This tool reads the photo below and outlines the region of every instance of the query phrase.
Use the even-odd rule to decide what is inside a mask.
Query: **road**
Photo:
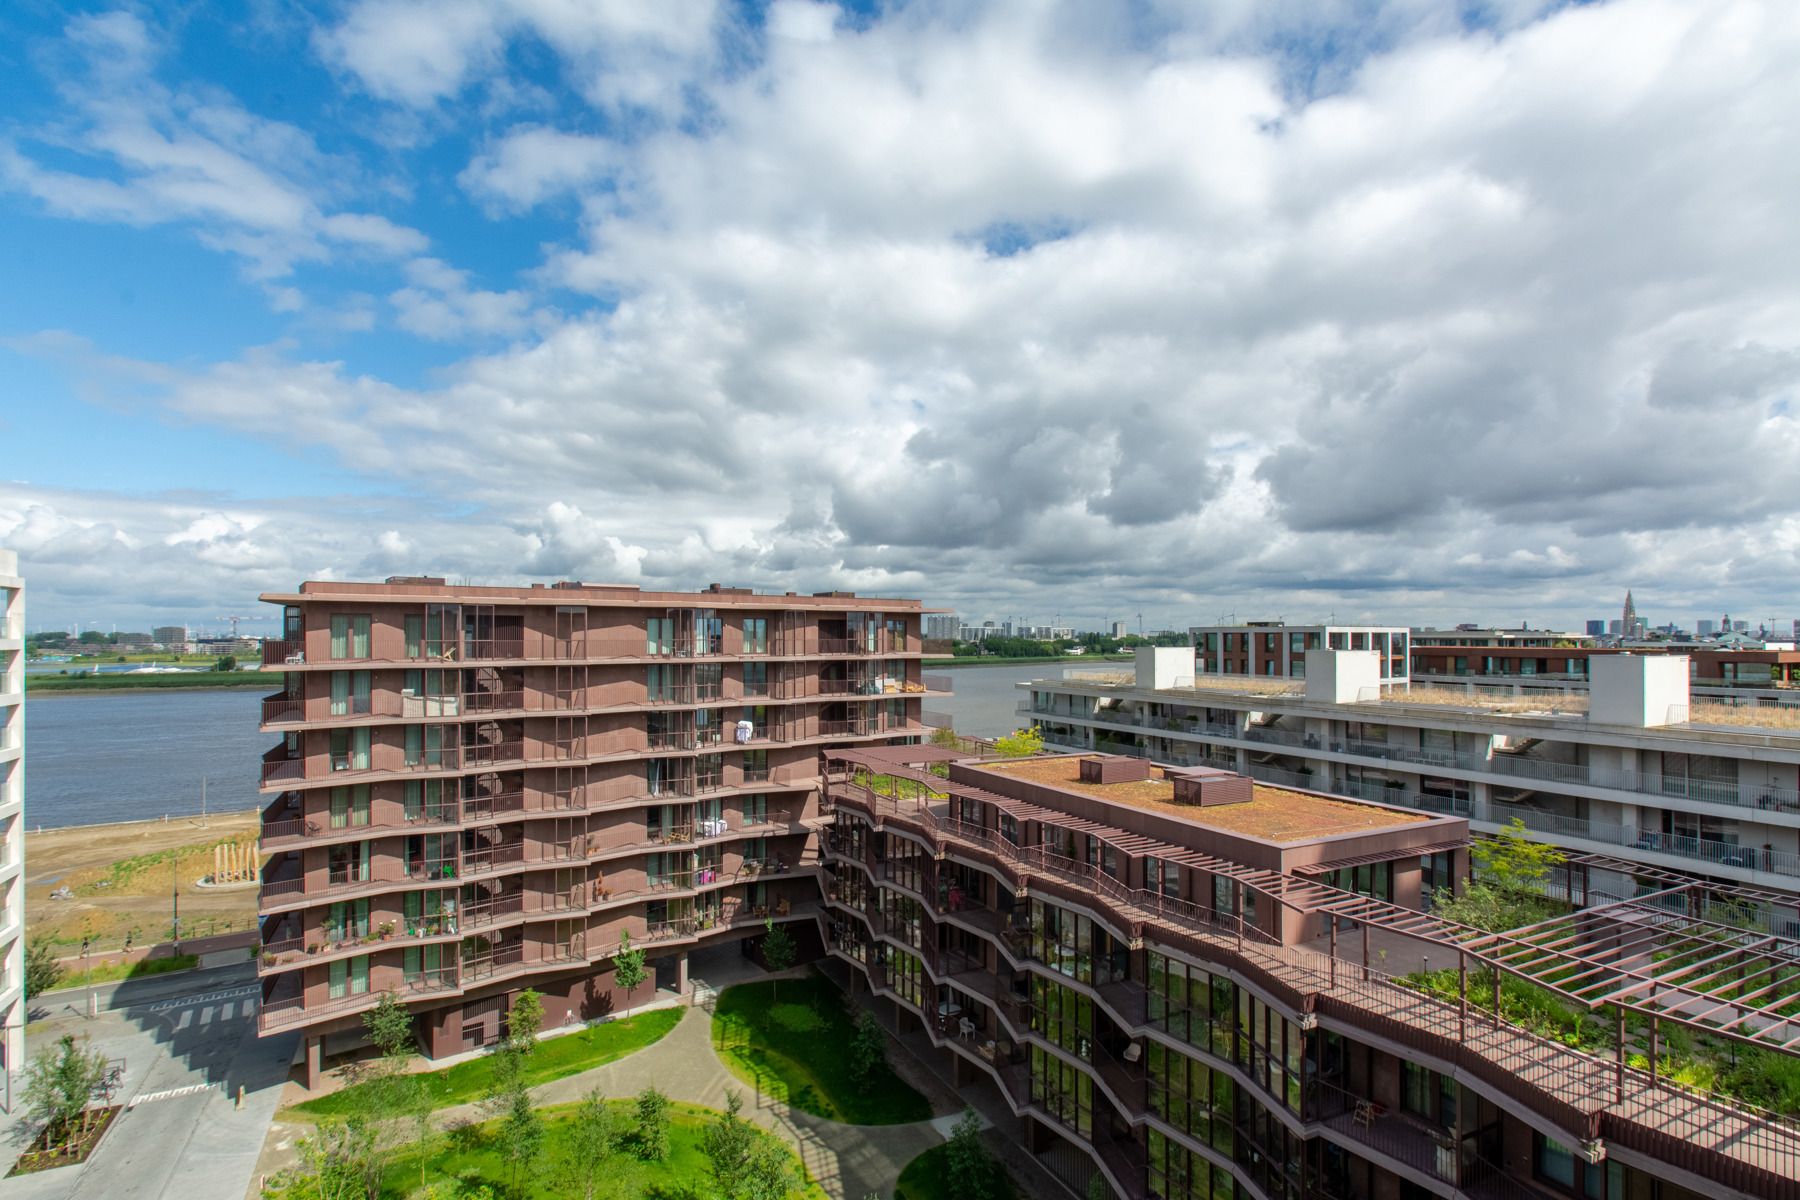
[[[85,1034],[108,1059],[125,1059],[124,1083],[114,1100],[126,1106],[85,1166],[7,1180],[3,1191],[10,1200],[243,1200],[295,1048],[292,1035],[260,1041],[255,1035],[257,983],[247,965],[104,985],[96,989],[100,1015],[87,1019],[81,994],[61,993],[44,998],[48,1018],[32,1027],[27,1038],[33,1052],[67,1033]],[[245,1089],[244,1107],[237,1108],[238,1088]]]

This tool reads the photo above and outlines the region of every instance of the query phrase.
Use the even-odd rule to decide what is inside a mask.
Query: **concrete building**
[[[1701,618],[1696,623],[1696,635],[1702,637],[1712,636],[1718,632],[1718,622],[1708,618]]]
[[[454,587],[437,578],[395,578],[383,583],[306,582],[294,593],[262,597],[283,607],[283,636],[264,644],[264,665],[286,670],[286,687],[263,702],[263,728],[282,737],[262,762],[263,833],[261,1030],[304,1030],[309,1080],[316,1080],[323,1054],[361,1039],[361,1013],[392,988],[415,1014],[425,1051],[437,1058],[493,1043],[512,995],[528,985],[543,994],[546,1026],[602,1015],[628,999],[612,982],[612,957],[623,933],[652,953],[657,987],[685,992],[689,948],[754,939],[768,919],[789,924],[797,941],[818,951],[818,755],[823,747],[914,740],[923,732],[920,603],[839,593],[766,595],[716,585],[701,593],[656,593],[620,586]]]
[[[0,1027],[0,1069],[7,1073],[9,1098],[16,1095],[24,1062],[25,999],[24,995],[25,905],[24,879],[25,689],[25,592],[15,552],[0,549]]]
[[[924,635],[928,640],[947,641],[956,640],[961,628],[955,614],[929,614],[924,617],[925,631]]]
[[[1588,619],[1585,623],[1585,635],[1590,638],[1599,638],[1605,636],[1606,630],[1606,623],[1605,618],[1599,619]]]
[[[1414,682],[1437,682],[1498,680],[1547,682],[1560,680],[1584,686],[1594,660],[1620,654],[1680,655],[1687,656],[1691,681],[1707,688],[1767,688],[1800,680],[1800,651],[1747,638],[1741,646],[1721,641],[1703,643],[1674,641],[1607,646],[1517,647],[1468,647],[1414,644],[1410,666]]]
[[[1287,625],[1276,620],[1232,625],[1196,626],[1188,630],[1195,652],[1197,674],[1253,675],[1295,678],[1304,677],[1307,651],[1317,649],[1371,650],[1381,658],[1380,684],[1403,682],[1408,676],[1408,645],[1411,634],[1408,628],[1348,625]]]
[[[186,626],[162,626],[153,628],[152,635],[153,641],[160,646],[173,649],[185,646],[190,639]]]
[[[1450,646],[1460,647],[1537,648],[1588,644],[1589,634],[1545,629],[1482,627],[1471,625],[1460,625],[1452,629],[1415,628],[1412,632],[1412,643],[1415,648]]]
[[[1182,770],[1101,754],[981,762],[932,745],[827,751],[829,967],[927,1064],[1079,1195],[1134,1200],[1383,1200],[1569,1197],[1573,1200],[1795,1200],[1800,1133],[1764,1113],[1675,1089],[1627,1062],[1627,1038],[1604,1061],[1486,1015],[1484,981],[1506,971],[1581,1011],[1630,978],[1666,995],[1685,978],[1699,993],[1650,1015],[1622,994],[1647,1029],[1678,1023],[1689,1038],[1718,1037],[1731,1021],[1753,1021],[1763,1053],[1791,1056],[1790,992],[1712,1006],[1746,990],[1739,980],[1793,969],[1763,930],[1697,931],[1669,912],[1704,902],[1706,888],[1668,880],[1651,895],[1605,896],[1574,873],[1577,912],[1539,927],[1484,937],[1431,916],[1429,900],[1467,872],[1469,827],[1463,818],[1265,784],[1226,770]],[[1305,686],[1347,693],[1377,675],[1372,653],[1314,651]],[[1735,955],[1732,976],[1711,993],[1690,964]],[[1400,976],[1429,971],[1439,999]]]
[[[1683,656],[1596,655],[1587,690],[1497,697],[1472,686],[1381,689],[1373,653],[1312,651],[1302,681],[1205,679],[1200,687],[1179,686],[1185,665],[1174,651],[1140,654],[1134,672],[1079,669],[1063,679],[1033,681],[1021,709],[1053,747],[1141,755],[1165,764],[1214,766],[1249,774],[1262,782],[1298,786],[1420,810],[1464,815],[1478,831],[1494,832],[1517,817],[1536,836],[1585,853],[1607,854],[1648,868],[1687,872],[1782,893],[1800,892],[1800,722],[1788,711],[1715,706],[1689,690],[1689,664]]]
[[[1110,636],[1115,639],[1121,639],[1128,636],[1128,628],[1126,622],[1120,621],[1113,621],[1110,627]]]

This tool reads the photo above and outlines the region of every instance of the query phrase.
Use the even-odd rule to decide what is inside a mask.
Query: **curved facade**
[[[633,999],[612,986],[611,958],[624,934],[650,951],[662,987],[685,991],[688,948],[755,935],[770,920],[789,923],[802,944],[815,944],[819,911],[818,764],[822,747],[916,739],[923,696],[918,603],[843,595],[769,596],[719,587],[703,593],[648,593],[613,587],[470,588],[431,579],[394,579],[382,584],[305,583],[296,594],[263,597],[284,607],[284,636],[265,645],[265,665],[285,671],[285,689],[264,699],[263,727],[282,739],[264,758],[262,925],[263,1031],[305,1030],[310,1075],[317,1071],[329,1037],[358,1038],[361,1013],[390,989],[410,1003],[430,1055],[453,1054],[494,1040],[510,994],[528,985],[544,994],[547,1023],[595,1017]]]
[[[1402,931],[1425,917],[1396,902],[1409,875],[1430,877],[1467,833],[1460,820],[1389,826],[1314,855],[1304,833],[1283,844],[1287,861],[1255,866],[1259,838],[1210,828],[1204,808],[1188,819],[1098,797],[1106,790],[1026,785],[985,764],[936,761],[926,751],[831,752],[827,785],[834,821],[828,841],[829,950],[891,1005],[902,1027],[938,1047],[959,1086],[985,1080],[999,1090],[1035,1150],[1060,1137],[1085,1154],[1114,1196],[1178,1198],[1596,1197],[1795,1196],[1800,1143],[1789,1130],[1716,1102],[1659,1089],[1653,1081],[1400,985],[1388,973]]]

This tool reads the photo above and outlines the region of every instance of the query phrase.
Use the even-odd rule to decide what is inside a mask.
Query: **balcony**
[[[261,721],[264,726],[285,723],[296,723],[304,719],[304,701],[299,698],[289,697],[285,692],[271,695],[263,699]]]
[[[305,761],[303,757],[291,756],[285,744],[274,748],[264,754],[261,769],[261,782],[263,786],[279,783],[304,780],[305,774]]]
[[[291,665],[299,665],[304,663],[304,637],[296,637],[281,639],[266,639],[262,644],[262,665],[266,667],[275,667]]]
[[[461,858],[461,873],[465,878],[486,874],[512,866],[524,864],[524,841],[519,841],[495,846],[463,851]]]

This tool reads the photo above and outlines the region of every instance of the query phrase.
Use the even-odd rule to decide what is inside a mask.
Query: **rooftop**
[[[1249,802],[1205,807],[1173,803],[1173,784],[1165,770],[1155,767],[1149,780],[1107,784],[1082,783],[1078,775],[1083,754],[970,764],[978,768],[1043,785],[1094,796],[1111,802],[1157,811],[1209,828],[1271,842],[1285,844],[1374,829],[1396,827],[1428,821],[1431,816],[1257,783]]]

